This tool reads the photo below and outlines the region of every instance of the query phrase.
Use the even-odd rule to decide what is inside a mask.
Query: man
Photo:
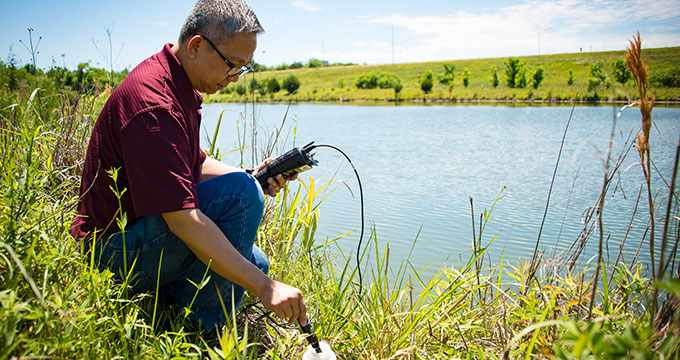
[[[124,276],[132,272],[134,292],[146,292],[157,288],[166,301],[191,309],[190,318],[208,330],[226,320],[217,292],[219,291],[228,311],[238,308],[245,288],[259,297],[265,307],[280,317],[306,323],[306,307],[300,290],[267,277],[269,263],[265,255],[254,243],[264,207],[263,191],[253,176],[243,170],[229,166],[207,156],[199,147],[201,92],[214,93],[253,69],[250,65],[258,36],[263,30],[255,14],[242,0],[199,0],[184,24],[177,45],[166,44],[162,51],[150,57],[137,66],[111,95],[95,124],[88,148],[81,185],[81,196],[71,230],[73,236],[84,241],[87,249],[92,249],[101,266]],[[268,195],[275,196],[288,180],[279,175],[269,179]],[[200,291],[191,283],[200,284],[207,274],[211,279]],[[117,221],[124,213],[128,222],[121,232]],[[265,169],[262,163],[257,170]]]

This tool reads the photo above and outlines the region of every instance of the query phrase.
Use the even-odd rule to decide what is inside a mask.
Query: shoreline
[[[316,100],[276,100],[259,98],[254,100],[240,101],[212,101],[211,97],[207,95],[205,104],[249,104],[254,102],[262,104],[316,104],[339,105],[373,105],[377,106],[394,105],[509,105],[546,106],[568,106],[573,104],[578,105],[598,106],[605,105],[627,105],[632,102],[619,100],[603,100],[581,99],[576,100],[568,99],[476,99],[443,99],[439,98],[435,99],[386,99],[382,100],[364,99]],[[654,106],[675,107],[680,106],[680,101],[659,100],[654,102]]]

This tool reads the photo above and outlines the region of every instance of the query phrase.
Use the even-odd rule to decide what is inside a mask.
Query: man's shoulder
[[[121,84],[116,89],[111,96],[110,100],[121,104],[130,117],[134,117],[137,113],[152,110],[156,108],[168,108],[172,107],[173,99],[173,95],[170,88],[172,80],[167,70],[159,60],[156,55],[146,59],[131,71]]]
[[[135,67],[125,79],[114,91],[107,102],[104,112],[109,119],[116,119],[123,128],[133,119],[139,115],[158,110],[182,114],[188,109],[193,109],[200,105],[196,95],[179,61],[171,50],[171,44],[166,44],[163,50],[151,56]]]

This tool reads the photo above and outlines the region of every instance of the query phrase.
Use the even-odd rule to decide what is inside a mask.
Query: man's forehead
[[[228,40],[222,45],[218,45],[221,50],[225,50],[228,54],[229,60],[235,63],[244,64],[251,62],[257,44],[256,35],[255,33],[236,33],[232,38]]]

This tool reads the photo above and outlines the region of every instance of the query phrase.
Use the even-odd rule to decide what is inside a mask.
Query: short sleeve
[[[195,162],[200,160],[202,151],[192,143],[188,126],[178,117],[165,110],[156,110],[136,116],[121,132],[121,146],[125,169],[128,180],[130,196],[135,215],[139,217],[184,209],[199,207],[195,178]]]
[[[202,165],[205,161],[207,157],[207,154],[201,149],[199,149],[199,163]]]

